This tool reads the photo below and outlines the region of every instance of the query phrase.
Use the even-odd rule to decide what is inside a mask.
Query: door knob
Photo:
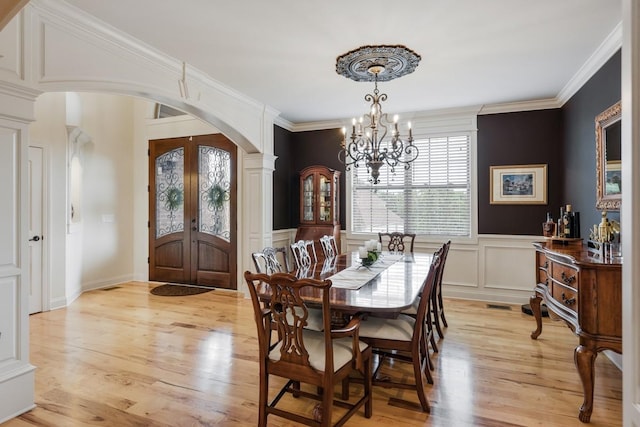
[[[36,242],[40,240],[40,236],[36,236],[38,235],[34,236],[33,238],[29,239],[29,241],[34,241]]]

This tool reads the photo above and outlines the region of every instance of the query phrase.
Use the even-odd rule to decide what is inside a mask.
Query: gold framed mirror
[[[596,150],[596,209],[601,210],[614,211],[620,209],[622,195],[621,180],[621,103],[618,102],[607,109],[595,118]]]

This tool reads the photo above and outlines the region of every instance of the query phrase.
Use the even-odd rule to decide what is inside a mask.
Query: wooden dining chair
[[[339,253],[336,241],[335,236],[331,235],[324,235],[319,239],[321,246],[325,259],[332,259],[336,257]]]
[[[252,253],[253,262],[256,268],[256,272],[261,273],[272,274],[278,272],[289,272],[290,270],[288,256],[286,247],[266,247],[260,252],[256,252]],[[280,256],[282,262],[278,259],[278,254],[282,254]]]
[[[414,242],[417,234],[411,233],[405,233],[395,232],[385,233],[379,232],[378,235],[379,242],[381,243],[382,248],[387,250],[391,252],[414,252]]]
[[[433,316],[432,321],[440,338],[444,338],[444,334],[440,322],[441,320],[444,327],[448,327],[444,311],[442,292],[442,283],[445,266],[451,242],[450,240],[443,245],[442,250],[440,270],[438,273],[438,277],[434,286],[434,291],[432,297],[432,314]]]
[[[435,314],[433,307],[435,303],[436,291],[436,286],[444,264],[444,259],[445,245],[443,245],[434,253],[434,257],[440,258],[440,262],[433,287],[430,296],[432,300],[428,306],[428,310],[425,315],[425,320],[424,331],[426,332],[423,337],[424,352],[423,355],[426,359],[426,365],[425,374],[429,384],[433,384],[433,378],[431,372],[434,368],[428,349],[430,345],[434,353],[438,353],[439,351],[433,330],[435,324],[433,317]],[[417,318],[418,311],[422,294],[422,288],[421,291],[414,301],[411,307],[402,311],[401,314]]]
[[[364,416],[369,419],[372,414],[372,376],[371,347],[359,339],[360,318],[355,317],[343,328],[332,331],[329,300],[331,280],[300,279],[289,273],[276,273],[272,275],[254,274],[247,271],[244,275],[251,295],[258,335],[260,377],[258,426],[263,427],[267,425],[267,416],[274,415],[307,425],[318,426],[332,426],[332,407],[336,405],[347,408],[347,412],[333,425],[342,425],[364,405]],[[308,309],[302,297],[306,288],[311,288],[312,295],[321,302],[324,326],[324,332],[313,331],[306,328]],[[363,377],[363,395],[355,402],[350,403],[343,383],[343,399],[334,399],[334,386],[347,379],[355,369]],[[288,392],[295,398],[310,398],[321,401],[309,414],[288,411],[278,403]],[[277,376],[288,380],[282,389],[270,401],[269,390],[270,376]],[[270,297],[267,307],[261,306],[259,295],[264,285],[270,288]],[[275,342],[271,326],[272,322],[276,324],[278,332]],[[311,391],[302,390],[301,384],[311,385]]]
[[[295,264],[295,269],[309,269],[313,264],[317,263],[317,257],[315,249],[315,244],[313,240],[300,240],[289,245],[290,246],[296,266]]]
[[[421,408],[425,412],[430,412],[430,406],[425,391],[423,377],[429,369],[426,365],[429,355],[425,345],[426,341],[430,339],[429,332],[426,327],[426,317],[429,312],[432,300],[431,295],[436,279],[441,260],[440,256],[434,256],[427,276],[422,286],[421,296],[416,317],[401,314],[396,318],[367,317],[360,325],[360,339],[370,344],[374,351],[382,356],[374,373],[373,384],[381,386],[415,390],[419,399]],[[383,364],[385,357],[411,363],[413,367],[414,379],[413,383],[400,382],[387,379],[378,380],[378,373]]]

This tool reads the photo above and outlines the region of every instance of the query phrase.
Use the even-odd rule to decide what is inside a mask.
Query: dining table
[[[346,315],[357,313],[373,313],[384,316],[395,317],[402,311],[410,307],[416,299],[428,274],[433,254],[415,252],[407,253],[381,252],[375,262],[370,265],[364,265],[357,252],[347,252],[311,265],[308,269],[297,269],[293,273],[300,278],[305,277],[323,280],[328,279],[333,283],[330,292],[330,307],[332,312]],[[321,305],[319,290],[306,287],[301,294],[308,306]],[[264,283],[258,292],[262,300],[269,300],[269,286]]]

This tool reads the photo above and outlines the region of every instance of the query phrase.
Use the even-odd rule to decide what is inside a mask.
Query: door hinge
[[[147,224],[148,228],[150,228],[150,221],[148,221]]]
[[[147,191],[150,192],[150,185],[147,186]]]
[[[147,258],[147,262],[149,265],[150,261],[150,257]]]
[[[147,155],[150,156],[150,149],[147,150]]]

